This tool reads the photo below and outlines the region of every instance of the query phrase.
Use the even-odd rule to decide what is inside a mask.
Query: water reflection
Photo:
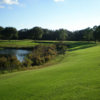
[[[0,54],[8,55],[12,55],[16,56],[18,60],[22,62],[24,60],[25,56],[31,52],[31,50],[27,50],[19,49],[1,49],[0,52]]]

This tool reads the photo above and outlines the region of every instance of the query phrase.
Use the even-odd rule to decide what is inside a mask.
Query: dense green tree
[[[1,33],[4,28],[0,26],[0,38],[2,38],[2,34]]]
[[[16,39],[18,38],[18,33],[16,29],[17,28],[9,27],[5,27],[7,28],[3,29],[1,35],[2,33],[3,39],[9,39],[7,40]]]
[[[68,35],[67,32],[67,30],[61,29],[55,31],[56,36],[56,40],[66,40]]]
[[[30,30],[32,38],[36,40],[40,40],[42,38],[43,34],[43,29],[40,27],[35,27]]]
[[[59,39],[62,40],[66,40],[67,38],[67,31],[63,29],[60,29],[59,31],[60,35],[59,33]]]
[[[27,29],[22,29],[18,31],[18,39],[32,39],[30,31]]]
[[[1,25],[0,27],[0,32],[4,29]]]
[[[43,29],[43,33],[44,33],[42,37],[43,40],[49,40],[51,38],[49,37],[50,31],[47,29]]]
[[[90,28],[86,28],[84,31],[84,38],[89,42],[91,40],[93,40],[93,30]]]
[[[95,44],[97,40],[100,41],[100,26],[94,26],[93,28],[94,32],[94,36],[95,42]]]

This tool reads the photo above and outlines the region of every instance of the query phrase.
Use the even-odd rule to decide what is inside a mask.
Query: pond
[[[12,55],[13,57],[13,55],[17,57],[17,58],[21,63],[23,61],[26,55],[32,52],[32,50],[22,49],[0,49],[0,55],[4,55],[2,54],[7,55]]]

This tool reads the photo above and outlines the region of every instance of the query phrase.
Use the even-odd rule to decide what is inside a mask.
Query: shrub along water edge
[[[53,58],[54,57],[60,54],[65,54],[65,52],[67,48],[66,49],[66,44],[65,44],[61,42],[56,44],[50,45],[39,45],[35,46],[32,52],[33,53],[31,53],[25,57],[24,61],[22,62],[19,61],[16,56],[4,55],[0,55],[0,71],[1,73],[5,73],[5,71],[11,72],[15,70],[22,70],[24,68],[35,66],[37,65],[38,66],[43,64],[47,62]]]

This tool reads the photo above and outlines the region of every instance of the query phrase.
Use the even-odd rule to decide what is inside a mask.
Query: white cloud
[[[5,8],[5,4],[8,5],[18,5],[19,4],[18,0],[0,0],[0,8]]]
[[[64,2],[66,0],[53,0],[56,2]]]
[[[5,8],[5,6],[0,5],[0,8]]]
[[[0,4],[9,4],[7,5],[19,4],[18,0],[0,0]]]

